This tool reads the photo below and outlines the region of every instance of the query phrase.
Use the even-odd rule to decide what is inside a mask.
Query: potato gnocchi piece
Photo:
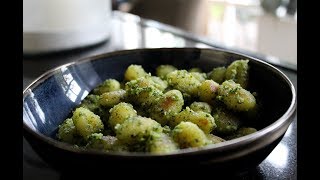
[[[178,70],[177,68],[171,65],[161,65],[157,67],[156,70],[156,75],[162,79],[166,79],[166,75],[173,71]]]
[[[204,81],[207,79],[207,75],[204,73],[194,72],[190,72],[191,75],[196,78],[199,82],[203,82]]]
[[[198,95],[200,100],[209,103],[213,103],[214,100],[218,93],[219,84],[215,82],[212,80],[206,80],[202,82],[198,88]]]
[[[215,130],[214,131],[215,133],[220,134],[226,135],[234,133],[240,127],[241,123],[240,119],[234,114],[230,111],[224,108],[216,108],[213,113],[213,116],[215,120],[215,122],[217,126]]]
[[[135,116],[126,120],[121,124],[116,125],[115,127],[116,137],[122,142],[129,145],[145,143],[149,137],[152,131],[153,132],[162,132],[162,128],[160,124],[156,121],[150,118],[143,117],[139,116]]]
[[[160,90],[160,91],[164,91],[168,86],[168,85],[167,81],[163,80],[160,78],[156,76],[147,76],[147,79],[149,79],[153,82],[153,86]]]
[[[99,116],[94,114],[94,113],[87,109],[82,107],[78,107],[74,112],[72,117],[73,123],[76,129],[77,133],[83,137],[85,139],[87,139],[90,134],[101,132],[104,128],[104,126]]]
[[[110,109],[110,115],[108,123],[113,130],[114,128],[117,124],[121,124],[127,119],[132,117],[137,116],[137,111],[135,110],[134,109],[132,105],[128,103],[121,102]]]
[[[151,153],[154,154],[162,154],[174,152],[180,149],[179,148],[178,144],[167,134],[163,133],[152,132],[146,144],[146,151]]]
[[[195,147],[202,147],[207,145],[210,143],[207,138],[206,134],[195,124],[191,122],[180,122],[173,130],[172,132],[172,136],[174,140],[174,141],[178,143],[181,149]]]
[[[109,135],[105,136],[101,133],[92,133],[88,138],[88,143],[86,144],[86,148],[89,149],[102,150],[108,152],[114,151],[119,152],[124,152],[128,151],[128,147],[120,143],[116,137],[115,136],[111,136]]]
[[[153,106],[163,94],[162,93],[162,92],[157,89],[153,87],[145,87],[143,88],[131,89],[127,92],[129,92],[129,101],[137,105],[146,106]]]
[[[212,71],[208,73],[208,79],[210,79],[220,84],[224,82],[225,78],[226,67],[225,69],[225,67],[216,67],[215,69],[214,67]]]
[[[125,90],[140,88],[151,87],[149,86],[155,87],[156,84],[149,78],[146,78],[151,76],[144,76],[139,78],[138,78],[134,80],[132,80],[126,83],[125,86]]]
[[[226,141],[227,140],[225,140],[222,138],[218,136],[211,134],[207,134],[207,137],[209,141],[211,144],[215,144]]]
[[[154,86],[153,85],[152,83],[145,78],[138,78],[140,79],[129,81],[131,82],[126,83],[126,91],[128,96],[128,100],[134,104],[141,106],[150,106],[153,104],[155,104],[158,99],[163,95],[162,91],[161,91]]]
[[[197,96],[198,86],[200,85],[200,81],[195,77],[191,74],[185,70],[177,70],[167,74],[167,78],[169,85],[182,92],[183,93],[187,93],[195,97]]]
[[[241,137],[257,132],[257,129],[250,127],[242,127],[240,128],[239,128],[236,132],[231,135],[225,137],[225,139],[229,140]]]
[[[115,91],[120,89],[120,84],[117,80],[113,79],[108,79],[106,80],[93,90],[93,94],[100,95],[104,93],[109,92]]]
[[[243,136],[251,134],[256,132],[258,131],[254,128],[250,127],[241,127],[241,129],[240,127],[236,133],[238,136]]]
[[[110,108],[119,103],[124,101],[126,99],[126,95],[127,95],[125,90],[121,89],[118,90],[110,92],[107,92],[102,94],[99,99],[99,103],[103,106],[108,107]]]
[[[72,144],[75,143],[76,139],[75,139],[77,134],[76,133],[76,129],[71,118],[68,118],[60,125],[59,126],[57,137],[60,140],[64,142]]]
[[[127,81],[129,81],[137,79],[141,77],[143,77],[147,75],[146,71],[145,71],[141,65],[137,65],[133,64],[134,65],[130,65],[126,70],[124,75],[124,79]]]
[[[184,102],[183,97],[181,92],[177,90],[171,90],[167,92],[158,100],[156,105],[151,109],[150,116],[158,122],[163,125],[166,125],[167,123],[175,114],[180,112],[181,111],[184,104]]]
[[[195,124],[204,132],[208,134],[209,133],[214,129],[216,128],[215,120],[214,119],[210,114],[200,111],[194,111],[188,107],[185,108],[187,109],[185,109],[179,113],[170,121],[169,122],[170,127],[174,127],[178,124],[182,122],[191,122]]]
[[[86,108],[87,109],[95,113],[99,111],[100,106],[99,102],[100,96],[98,95],[90,94],[84,98],[79,106],[80,107]]]
[[[192,108],[192,110],[198,112],[196,111],[201,111],[206,113],[211,114],[212,110],[212,109],[211,105],[205,102],[192,102],[194,103],[190,104],[191,105],[189,106],[191,110]]]
[[[248,77],[249,77],[248,74],[249,68],[248,64],[249,60],[237,60],[233,62],[227,67],[225,74],[225,80],[232,80],[237,83],[241,85],[242,88],[247,88],[248,80],[249,82]]]
[[[223,102],[229,109],[236,111],[248,111],[255,108],[256,104],[256,100],[254,96],[248,91],[241,87],[240,84],[235,83],[233,80],[227,80],[222,83],[219,87],[218,92],[218,96],[217,98]]]
[[[87,109],[91,111],[95,114],[98,115],[103,122],[104,123],[106,123],[108,121],[109,117],[109,107],[105,107],[101,105],[99,101],[100,101],[100,97],[99,95],[89,94],[81,103],[79,106]]]
[[[125,88],[129,85],[130,87],[135,88],[149,87],[152,86],[156,88],[161,91],[164,91],[168,86],[168,85],[167,81],[163,80],[160,78],[156,76],[152,76],[149,74],[146,75],[138,78],[134,80],[132,80],[126,83]]]

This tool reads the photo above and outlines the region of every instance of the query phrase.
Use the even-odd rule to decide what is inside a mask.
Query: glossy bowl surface
[[[294,87],[290,81],[281,71],[265,62],[243,55],[219,49],[177,48],[162,48],[158,49],[140,49],[120,51],[109,53],[87,58],[58,67],[47,72],[41,76],[26,88],[23,93],[23,123],[24,135],[33,148],[44,160],[55,168],[61,170],[71,168],[96,168],[100,167],[117,168],[124,168],[172,167],[176,168],[199,167],[209,167],[218,171],[241,171],[256,166],[266,158],[282,138],[293,119],[296,109],[296,93]],[[191,149],[165,155],[154,155],[139,153],[106,153],[102,152],[76,149],[64,143],[58,141],[54,138],[59,124],[67,117],[72,109],[79,104],[89,92],[106,78],[114,78],[122,81],[124,72],[130,64],[140,64],[149,72],[153,73],[157,66],[163,64],[171,64],[179,68],[199,67],[206,72],[217,66],[225,66],[238,59],[248,59],[250,68],[250,79],[249,90],[258,92],[260,99],[263,104],[262,116],[250,125],[260,130],[258,132],[239,138],[214,145],[210,145],[201,149]]]

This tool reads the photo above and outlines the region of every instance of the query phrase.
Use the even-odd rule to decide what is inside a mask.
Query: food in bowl
[[[123,83],[113,78],[107,79],[92,90],[86,98],[72,111],[70,115],[59,127],[57,137],[60,141],[68,143],[80,148],[108,151],[148,152],[154,154],[163,154],[177,151],[188,148],[199,148],[247,135],[258,131],[253,127],[248,127],[243,119],[258,115],[258,104],[256,99],[257,93],[246,90],[249,81],[248,60],[236,60],[226,67],[216,67],[206,74],[200,68],[178,69],[171,65],[161,65],[157,67],[155,75],[146,72],[141,65],[132,64],[125,70]]]
[[[157,172],[164,167],[173,171],[189,169],[193,171],[197,167],[202,170],[207,166],[208,170],[228,174],[232,172],[243,172],[255,167],[265,159],[280,142],[291,122],[295,119],[296,105],[297,105],[295,88],[289,78],[277,68],[267,63],[257,59],[225,50],[217,49],[182,48],[160,48],[158,49],[141,49],[118,51],[87,58],[60,66],[45,73],[27,87],[23,93],[23,124],[24,136],[38,155],[47,163],[56,169],[70,172],[70,168],[74,171],[93,169],[95,173],[98,169],[103,171],[107,169],[111,170],[124,169],[130,170],[135,173],[139,170],[145,172],[145,170]],[[210,72],[213,67],[225,66],[226,69],[234,60],[249,59],[249,82],[246,89],[251,91],[256,99],[258,114],[254,111],[242,112],[234,112],[243,123],[240,127],[254,127],[258,132],[230,140],[222,136],[226,141],[197,148],[187,148],[169,153],[156,154],[143,152],[129,152],[122,150],[123,146],[118,146],[120,150],[110,151],[102,151],[95,148],[84,148],[86,144],[77,148],[72,145],[59,141],[55,138],[60,124],[66,119],[72,117],[71,113],[97,85],[109,78],[113,78],[122,83],[125,71],[130,65],[135,64],[141,65],[146,71],[156,75],[156,67],[165,64],[169,64],[180,69],[188,70],[193,67],[199,67],[205,72]],[[134,108],[139,112],[137,107],[133,104]],[[124,84],[120,83],[121,90]],[[111,137],[106,139],[117,140]],[[257,96],[252,92],[258,92]],[[92,97],[93,101],[98,100]],[[213,132],[209,134],[217,134]]]

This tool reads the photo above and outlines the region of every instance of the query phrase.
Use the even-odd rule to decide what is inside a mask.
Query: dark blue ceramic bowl
[[[191,167],[209,167],[213,170],[226,171],[241,170],[256,166],[263,161],[279,142],[292,121],[296,108],[296,95],[294,87],[288,78],[276,68],[262,61],[246,56],[222,50],[214,49],[180,48],[166,48],[162,49],[142,49],[114,52],[84,59],[52,69],[41,76],[23,91],[23,123],[24,135],[33,148],[45,161],[56,169],[85,168],[123,168],[127,167],[131,168],[138,167],[142,169],[150,167],[157,167],[161,168],[178,167],[184,168]],[[58,127],[69,114],[72,109],[80,103],[89,92],[106,78],[113,78],[121,80],[126,69],[130,64],[140,64],[148,71],[153,73],[156,67],[161,64],[171,64],[180,68],[200,67],[207,72],[216,66],[225,66],[238,59],[249,59],[250,71],[250,83],[249,90],[258,92],[264,107],[261,118],[252,123],[253,127],[257,127],[259,131],[249,135],[198,150],[193,149],[165,155],[154,155],[138,153],[106,153],[94,151],[76,149],[69,145],[55,140],[55,135]]]

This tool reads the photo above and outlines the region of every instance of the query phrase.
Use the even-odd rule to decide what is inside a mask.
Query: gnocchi
[[[67,143],[88,149],[109,152],[142,152],[154,154],[163,154],[176,152],[182,149],[191,148],[200,148],[208,145],[212,145],[253,133],[257,131],[254,127],[247,127],[240,114],[244,112],[253,116],[258,113],[256,93],[252,93],[246,89],[249,83],[249,69],[248,60],[236,60],[226,67],[214,67],[211,71],[206,73],[199,66],[188,69],[179,69],[172,65],[167,64],[156,67],[154,75],[146,71],[141,65],[133,64],[128,66],[123,76],[123,81],[109,78],[105,80],[90,92],[83,100],[59,126],[56,136],[58,140]]]

